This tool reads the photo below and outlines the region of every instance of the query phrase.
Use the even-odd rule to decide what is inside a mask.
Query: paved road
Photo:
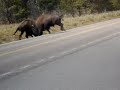
[[[119,72],[120,57],[119,52],[120,54],[120,19],[115,19],[113,20],[107,21],[86,26],[74,29],[69,31],[63,32],[57,34],[47,35],[41,37],[28,39],[3,45],[0,46],[0,90],[74,90],[110,90],[119,90],[120,88],[119,83],[120,85],[120,70]]]

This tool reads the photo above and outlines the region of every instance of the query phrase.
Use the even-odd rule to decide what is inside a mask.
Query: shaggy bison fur
[[[49,30],[52,25],[54,27],[56,25],[60,26],[60,28],[62,31],[65,30],[63,26],[62,19],[63,21],[63,16],[61,15],[62,16],[54,15],[42,15],[38,17],[36,21],[36,26],[38,27],[40,35],[41,34],[43,34],[43,31],[47,30],[50,34],[51,32]]]
[[[34,20],[30,19],[25,19],[27,20],[22,21],[20,25],[19,25],[14,33],[14,36],[18,30],[19,31],[21,32],[19,36],[19,38],[20,40],[24,32],[26,33],[25,37],[28,38],[28,36],[34,37],[32,36],[34,35],[35,36],[39,36],[39,32],[37,28]]]

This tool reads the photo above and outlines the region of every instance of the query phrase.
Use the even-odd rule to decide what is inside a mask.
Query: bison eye
[[[31,26],[34,27],[34,25]]]

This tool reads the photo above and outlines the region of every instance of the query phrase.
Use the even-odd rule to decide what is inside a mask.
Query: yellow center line
[[[86,31],[83,31],[79,33],[74,34],[67,36],[66,36],[56,39],[49,41],[38,44],[26,47],[22,48],[12,51],[7,52],[0,54],[0,57],[3,56],[14,53],[24,50],[28,49],[42,45],[47,44],[61,40],[62,40],[75,36],[86,33],[94,31],[98,29],[99,29],[103,28],[107,26],[107,27],[110,26],[120,23],[120,22],[116,22],[118,23],[114,23],[107,25],[103,26],[94,28],[95,29],[90,29]]]

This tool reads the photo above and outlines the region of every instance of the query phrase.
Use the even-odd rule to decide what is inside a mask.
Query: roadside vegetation
[[[21,21],[25,20],[25,18],[30,18],[35,19],[39,16],[43,14],[53,14],[64,15],[64,25],[65,29],[69,29],[85,25],[102,21],[120,17],[120,0],[0,0],[0,43],[4,43],[18,40],[19,31],[15,36],[13,34],[17,27]],[[56,28],[50,28],[52,29],[52,33],[60,31],[59,27],[54,27]],[[47,32],[44,32],[44,34],[47,34]]]
[[[65,15],[64,19],[63,24],[64,22],[64,26],[66,30],[71,29],[76,27],[80,27],[81,26],[90,24],[98,22],[112,19],[116,18],[120,18],[120,11],[114,11],[105,13],[97,14],[92,14],[86,15],[82,15],[79,17],[80,16],[72,17],[66,17]],[[16,35],[13,35],[14,32],[19,24],[19,23],[17,24],[9,24],[5,25],[5,24],[0,25],[0,44],[14,41],[18,40],[18,35],[20,34],[18,31]],[[59,27],[55,26],[55,28],[51,28],[51,32],[53,33],[58,32],[60,31]],[[44,32],[44,34],[48,34],[48,32]],[[24,39],[24,34],[23,37]]]

